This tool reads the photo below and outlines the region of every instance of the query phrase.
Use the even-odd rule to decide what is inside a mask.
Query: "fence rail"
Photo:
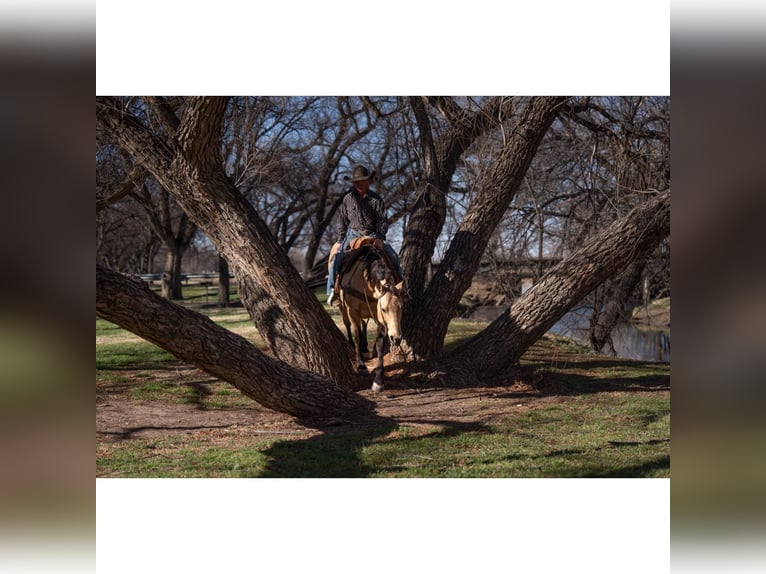
[[[189,274],[183,273],[181,276],[182,283],[186,285],[193,284],[204,285],[205,283],[210,284],[218,282],[219,274],[217,273],[211,273]],[[142,274],[136,275],[142,280],[150,284],[161,280],[163,274],[159,273],[153,274]],[[230,274],[229,276],[232,280],[234,276]]]

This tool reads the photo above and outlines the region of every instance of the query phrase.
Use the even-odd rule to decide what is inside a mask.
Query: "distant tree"
[[[133,190],[130,195],[143,207],[145,220],[166,249],[166,257],[161,280],[162,296],[168,299],[179,300],[183,298],[182,287],[182,265],[184,255],[190,247],[197,231],[197,227],[179,206],[169,192],[156,183],[152,178],[147,178],[140,187]]]
[[[146,224],[144,212],[136,202],[130,199],[130,195],[141,183],[146,176],[146,171],[141,167],[132,167],[127,164],[117,148],[108,144],[97,144],[96,165],[96,253],[98,262],[113,270],[139,274],[152,272],[152,264],[161,244],[159,237]]]

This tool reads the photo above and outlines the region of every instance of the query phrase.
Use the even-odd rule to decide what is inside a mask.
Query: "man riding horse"
[[[385,204],[380,196],[369,190],[371,175],[365,166],[354,167],[351,178],[354,187],[343,196],[340,208],[341,226],[337,241],[331,252],[327,285],[328,304],[333,305],[339,302],[349,341],[355,346],[358,372],[368,372],[362,356],[367,347],[367,320],[371,318],[377,323],[378,329],[375,346],[378,359],[375,379],[371,389],[379,393],[383,388],[383,362],[384,346],[387,339],[398,347],[402,341],[400,322],[405,299],[403,275],[397,254],[385,240],[388,224]]]
[[[335,282],[341,263],[342,255],[348,248],[353,239],[370,236],[376,249],[385,251],[393,264],[401,280],[403,276],[398,256],[391,246],[385,242],[388,224],[385,202],[380,196],[369,189],[371,178],[375,175],[370,173],[366,167],[359,165],[354,168],[350,179],[355,186],[343,196],[339,211],[341,224],[337,242],[341,244],[330,266],[327,283],[327,304],[334,305],[338,300],[338,295],[335,291]]]

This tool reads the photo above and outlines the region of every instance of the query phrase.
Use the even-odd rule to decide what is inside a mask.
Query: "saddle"
[[[343,276],[359,257],[361,253],[360,248],[368,245],[372,248],[375,238],[368,236],[362,236],[352,239],[349,243],[348,249],[344,253],[339,253],[341,243],[337,242],[332,246],[328,262],[328,270],[330,269],[336,256],[342,257],[337,275],[335,281],[334,289],[336,293],[340,293],[340,281]],[[391,269],[396,268],[388,253],[383,250],[376,250],[385,260]]]
[[[363,236],[352,239],[348,246],[347,253],[358,249],[364,245],[372,245],[374,238],[369,236]],[[332,246],[328,261],[328,272],[333,264],[333,262],[341,247],[341,242],[336,242]]]

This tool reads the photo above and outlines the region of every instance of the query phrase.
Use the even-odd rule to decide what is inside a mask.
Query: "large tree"
[[[281,360],[328,377],[347,385],[352,384],[352,368],[344,353],[335,352],[346,344],[340,332],[318,302],[303,284],[301,278],[263,220],[225,174],[221,154],[221,132],[227,97],[192,98],[187,101],[180,117],[168,106],[153,99],[146,101],[149,111],[162,127],[159,131],[130,109],[137,103],[109,97],[97,99],[97,119],[133,158],[150,172],[164,188],[170,192],[189,216],[207,235],[217,250],[226,260],[239,282],[240,297],[272,353]]]
[[[401,261],[409,281],[414,303],[407,309],[409,338],[416,353],[430,369],[450,366],[468,380],[497,375],[510,365],[568,309],[606,278],[618,273],[669,234],[669,191],[644,200],[638,207],[598,233],[544,277],[538,285],[488,329],[447,356],[441,355],[443,340],[455,306],[470,282],[493,232],[515,194],[540,143],[554,119],[565,109],[566,98],[487,98],[460,102],[449,98],[410,98],[409,102],[419,130],[424,169],[405,232]],[[97,269],[97,314],[136,332],[178,356],[234,384],[265,405],[294,414],[335,412],[357,406],[347,391],[353,380],[344,338],[306,286],[262,218],[224,172],[221,139],[227,98],[191,98],[172,109],[155,98],[140,102],[101,97],[97,101],[97,122],[142,166],[168,190],[229,263],[240,284],[241,297],[273,356],[244,351],[243,343],[189,318],[190,334],[179,343],[166,328],[182,318],[176,306],[125,293],[131,283],[102,268]],[[471,144],[494,129],[501,130],[500,146],[472,193],[460,223],[433,278],[428,282],[425,272],[444,222],[445,200],[454,173]],[[140,300],[151,306],[153,315],[135,321],[128,301]],[[190,345],[194,330],[204,325],[204,344]],[[246,354],[253,364],[237,363],[234,357]],[[285,401],[284,390],[299,395]],[[237,353],[228,352],[230,344],[237,347]]]

